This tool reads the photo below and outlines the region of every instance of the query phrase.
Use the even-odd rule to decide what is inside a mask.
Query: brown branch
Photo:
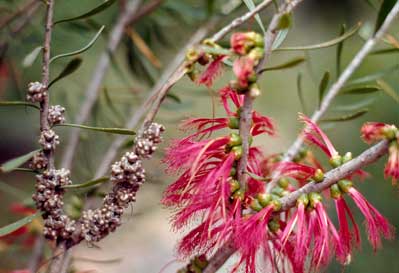
[[[35,272],[37,271],[40,264],[41,259],[42,259],[44,248],[45,239],[44,237],[39,235],[35,240],[31,255],[29,260],[27,268],[28,268],[29,272]]]
[[[28,11],[34,6],[40,3],[39,2],[38,0],[30,0],[26,2],[22,5],[23,6],[17,8],[17,10],[13,13],[7,16],[3,17],[3,19],[4,20],[0,21],[0,29],[2,29],[6,26],[8,25],[19,16],[26,13]]]
[[[233,242],[227,242],[216,251],[216,253],[209,259],[210,261],[209,263],[204,270],[203,273],[212,273],[216,272],[219,268],[223,266],[224,263],[236,252],[236,248],[234,246]]]

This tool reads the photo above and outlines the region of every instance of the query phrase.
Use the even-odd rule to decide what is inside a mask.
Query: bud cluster
[[[29,165],[30,168],[37,171],[38,170],[42,170],[46,168],[48,164],[48,159],[42,150],[34,155]]]
[[[65,108],[59,105],[53,105],[55,106],[50,106],[48,113],[48,121],[50,125],[51,126],[64,123],[65,119],[64,115],[65,109]]]
[[[44,130],[42,131],[39,139],[39,143],[45,151],[54,150],[59,143],[60,143],[59,138],[59,137],[53,130],[49,129],[48,130]]]
[[[47,95],[47,89],[45,85],[39,82],[31,82],[30,84],[29,82],[28,89],[27,100],[33,102],[42,102]]]
[[[135,153],[139,156],[143,158],[149,158],[156,150],[156,145],[160,143],[162,139],[161,140],[161,135],[164,131],[165,129],[163,125],[155,123],[152,123],[149,127],[145,129],[142,135],[142,136],[136,138]]]
[[[71,233],[75,230],[74,221],[69,219],[66,215],[64,215],[62,210],[63,206],[63,198],[64,190],[62,187],[71,184],[70,175],[70,171],[65,169],[56,170],[56,169],[45,170],[42,174],[36,176],[36,192],[32,197],[36,204],[37,209],[43,212],[44,226],[44,234],[47,239],[54,240],[59,237],[64,238],[68,238]]]

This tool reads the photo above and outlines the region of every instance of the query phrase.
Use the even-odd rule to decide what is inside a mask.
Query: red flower
[[[239,88],[246,88],[248,87],[248,83],[250,80],[250,78],[255,76],[254,66],[255,64],[254,60],[248,57],[240,57],[234,61],[233,67],[233,71],[236,77],[237,77]]]
[[[381,234],[387,239],[393,239],[393,228],[387,219],[380,214],[377,209],[372,206],[361,193],[357,191],[353,186],[352,188],[352,182],[348,180],[342,180],[338,182],[338,184],[341,191],[348,193],[364,216],[366,221],[365,220],[366,229],[368,234],[368,238],[375,251],[377,249],[381,246]]]
[[[240,55],[244,55],[248,53],[250,49],[256,46],[262,46],[263,42],[262,36],[254,32],[238,32],[231,35],[230,44],[233,51],[234,52]]]
[[[361,131],[362,138],[366,143],[371,144],[371,143],[385,139],[388,137],[394,137],[395,135],[395,131],[397,134],[397,128],[393,125],[377,122],[367,122],[362,126]]]
[[[398,178],[399,180],[399,143],[394,141],[390,144],[389,151],[389,156],[388,161],[385,166],[384,171],[385,178],[390,177],[388,176],[392,177],[392,183],[396,185]]]
[[[198,80],[198,83],[206,85],[207,87],[211,87],[213,84],[214,79],[221,74],[222,65],[223,61],[226,57],[227,56],[222,55],[215,58],[214,61],[209,64]]]

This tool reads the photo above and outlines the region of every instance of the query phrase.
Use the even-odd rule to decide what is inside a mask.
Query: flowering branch
[[[335,97],[343,87],[348,80],[351,76],[356,70],[371,51],[376,44],[384,35],[392,23],[399,13],[399,2],[397,2],[390,12],[386,18],[384,22],[376,33],[371,37],[367,41],[356,55],[351,62],[339,77],[337,81],[333,84],[322,101],[320,108],[315,111],[310,119],[316,124],[327,110]],[[298,152],[304,140],[302,135],[299,135],[295,141],[290,147],[284,156],[283,161],[287,162],[292,160]],[[276,173],[274,177],[279,176]],[[273,186],[271,182],[271,187]]]

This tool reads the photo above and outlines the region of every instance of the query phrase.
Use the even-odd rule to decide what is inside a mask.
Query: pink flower
[[[319,127],[319,126],[309,119],[309,118],[302,114],[300,114],[299,119],[303,122],[304,122],[306,126],[303,133],[306,141],[317,146],[325,152],[330,158],[334,156],[338,155],[338,153],[331,142],[327,136]]]
[[[314,176],[317,170],[316,168],[310,166],[297,163],[293,162],[281,162],[274,164],[272,171],[273,172],[278,172],[281,176],[285,176],[290,177],[302,183],[307,181]]]
[[[354,187],[352,187],[351,181],[346,180],[342,180],[337,183],[342,191],[347,192],[351,197],[356,205],[365,217],[365,223],[368,235],[368,238],[375,251],[381,246],[381,234],[387,239],[392,239],[394,233],[393,228],[386,218],[380,214],[377,209],[372,206],[361,193],[357,191]]]
[[[221,74],[223,60],[227,57],[223,55],[220,56],[216,57],[207,67],[198,80],[198,83],[201,84],[208,86],[206,87],[211,87],[213,84],[214,79]]]
[[[244,95],[240,95],[229,86],[225,86],[227,87],[224,87],[219,90],[219,94],[221,98],[222,103],[226,112],[229,116],[237,116],[237,111],[239,108],[243,106],[244,99]],[[235,111],[232,111],[229,104],[229,101],[233,102],[234,106],[236,107]]]
[[[253,125],[250,132],[252,136],[257,136],[257,135],[265,133],[269,135],[274,135],[275,133],[275,128],[273,122],[269,117],[260,115],[257,111],[253,111],[252,115]]]
[[[237,224],[235,234],[235,244],[241,256],[240,260],[233,270],[234,273],[243,265],[245,265],[245,273],[256,273],[256,258],[258,250],[262,250],[264,258],[273,264],[273,260],[272,255],[268,241],[269,239],[268,223],[272,214],[275,209],[275,205],[270,205],[255,214],[250,216],[247,218],[245,217]],[[273,268],[269,270],[273,273]]]
[[[230,44],[233,51],[234,52],[240,55],[244,55],[248,53],[250,49],[256,46],[261,46],[263,45],[263,41],[262,36],[254,32],[238,32],[231,35]]]
[[[389,134],[390,130],[392,135],[393,134],[397,131],[396,126],[378,122],[367,122],[362,126],[361,131],[362,138],[366,143],[370,144],[381,140],[386,139]]]
[[[395,186],[396,183],[399,178],[399,146],[398,142],[393,141],[390,145],[389,150],[389,157],[384,169],[384,172],[385,178],[390,177],[388,176],[392,177],[392,182]]]
[[[255,76],[254,65],[255,65],[254,60],[248,57],[240,57],[234,61],[233,67],[233,71],[238,80],[238,84],[240,88],[247,88],[251,77]]]

